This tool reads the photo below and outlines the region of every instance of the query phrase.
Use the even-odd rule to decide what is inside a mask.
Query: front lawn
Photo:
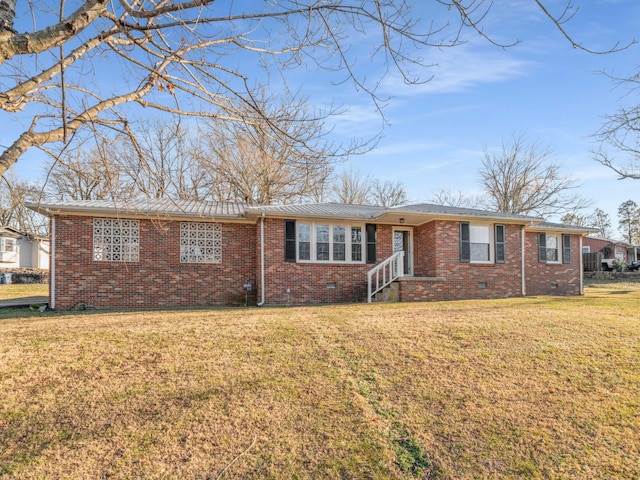
[[[640,284],[588,285],[585,297],[546,297],[434,303],[118,313],[46,314],[24,313],[24,318],[0,321],[0,476],[20,478],[375,478],[640,478]]]
[[[48,296],[49,292],[49,284],[0,284],[0,300],[16,299],[37,296]]]

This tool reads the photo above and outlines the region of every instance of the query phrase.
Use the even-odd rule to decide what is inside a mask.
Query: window
[[[560,263],[559,236],[555,234],[549,234],[540,232],[538,235],[538,246],[539,260],[540,262],[555,263]],[[570,254],[570,247],[569,249],[569,256]],[[568,235],[565,236],[570,238]]]
[[[461,262],[480,263],[487,263],[492,261],[491,254],[491,246],[492,242],[491,233],[491,229],[489,225],[476,225],[465,222],[460,222],[460,256]],[[504,256],[504,237],[502,243],[502,253]]]
[[[351,226],[351,260],[355,262],[362,262],[362,227]]]
[[[363,226],[320,223],[304,223],[291,220],[285,220],[285,261],[335,262],[339,263],[356,262],[363,262],[364,249],[363,234]],[[372,247],[375,249],[375,239]]]
[[[11,253],[15,252],[15,247],[16,243],[15,239],[11,238],[5,238],[4,241],[4,252],[7,253]]]
[[[583,246],[582,249],[582,253],[590,253],[590,246]]]
[[[571,263],[571,236],[567,234],[563,234],[562,236],[563,248],[563,252],[562,257],[563,263]]]
[[[139,259],[139,220],[108,219],[96,218],[93,221],[93,261],[118,262],[137,262]]]
[[[495,259],[496,263],[505,263],[505,229],[504,225],[495,225]]]
[[[222,263],[222,229],[221,224],[213,223],[182,222],[180,225],[180,263]]]
[[[308,224],[300,224],[298,228],[298,258],[301,260],[311,260],[311,226]]]
[[[330,258],[330,234],[329,236],[330,226],[328,225],[316,225],[316,259],[319,261],[328,261]]]

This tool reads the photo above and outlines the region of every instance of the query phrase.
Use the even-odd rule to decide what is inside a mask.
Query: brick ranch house
[[[391,282],[399,301],[427,301],[548,295],[582,295],[582,239],[591,229],[544,222],[542,218],[428,204],[390,208],[329,203],[269,206],[259,206],[228,202],[205,202],[162,200],[138,200],[125,203],[106,201],[74,201],[28,205],[51,219],[50,308],[147,308],[244,304],[245,297],[260,305],[274,305],[359,302],[373,299],[376,290]]]
[[[590,253],[601,252],[604,258],[614,258],[627,263],[631,263],[637,261],[639,257],[640,246],[630,244],[622,241],[596,237],[588,237],[583,238],[583,253]]]

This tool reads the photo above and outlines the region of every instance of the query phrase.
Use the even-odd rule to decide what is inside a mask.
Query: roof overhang
[[[203,213],[196,213],[183,210],[179,208],[172,209],[156,210],[136,208],[130,208],[125,205],[121,205],[115,204],[110,207],[82,205],[70,205],[43,203],[36,203],[24,202],[27,207],[41,214],[49,217],[58,216],[78,216],[93,217],[98,216],[110,218],[147,219],[145,220],[166,221],[174,220],[189,221],[203,221],[214,222],[218,221],[228,223],[252,223],[255,221],[242,214],[218,214],[214,215]]]

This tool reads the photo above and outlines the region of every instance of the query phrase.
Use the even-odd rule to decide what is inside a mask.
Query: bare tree
[[[244,112],[245,122],[225,122],[211,119],[200,129],[198,146],[192,151],[202,175],[206,174],[211,197],[222,200],[233,200],[261,204],[288,203],[316,198],[322,195],[335,164],[346,159],[349,154],[355,154],[370,148],[365,144],[352,143],[349,147],[343,147],[326,140],[327,131],[324,125],[324,117],[309,109],[304,100],[274,100],[263,96],[257,101],[261,110],[269,115],[268,121],[250,111]]]
[[[34,184],[27,181],[19,179],[10,171],[3,175],[0,184],[0,226],[6,226],[14,228],[20,232],[34,234],[46,234],[48,227],[48,220],[43,216],[25,207],[25,201],[37,202],[41,200],[43,196],[42,190]]]
[[[599,230],[596,235],[601,238],[611,238],[611,220],[608,214],[602,210],[598,208],[596,208],[590,218],[590,226],[597,228]]]
[[[172,198],[198,200],[203,199],[208,193],[207,187],[208,179],[206,174],[193,159],[193,153],[188,131],[179,123],[155,120],[138,122],[130,128],[135,131],[135,135],[120,138],[120,146],[112,152],[112,160],[122,172],[122,181],[130,185],[134,196],[141,196],[147,198]]]
[[[434,194],[430,200],[432,203],[454,207],[471,208],[482,208],[483,204],[483,200],[480,197],[474,196],[460,190],[454,192],[446,188],[442,188]]]
[[[331,198],[340,203],[360,205],[368,205],[372,203],[370,196],[374,181],[370,176],[361,174],[360,172],[350,169],[341,173],[332,184],[332,191]]]
[[[532,214],[541,216],[560,215],[588,207],[589,201],[571,192],[579,186],[575,181],[562,174],[559,165],[551,162],[551,151],[549,147],[541,145],[538,141],[528,142],[524,136],[513,135],[509,143],[503,143],[501,153],[492,154],[486,147],[480,177],[490,208],[496,211],[517,214]]]
[[[388,207],[395,207],[407,203],[407,196],[406,191],[401,182],[394,182],[387,180],[386,181],[374,180],[371,189],[371,197],[373,204]]]
[[[302,65],[331,72],[342,82],[349,79],[358,91],[368,93],[379,108],[387,100],[376,93],[381,77],[391,70],[399,71],[406,83],[417,83],[431,77],[419,50],[429,47],[452,47],[463,43],[462,32],[469,28],[490,42],[503,47],[485,31],[482,21],[489,13],[492,3],[486,0],[464,2],[437,0],[432,3],[448,16],[439,27],[430,19],[414,19],[408,0],[363,0],[355,3],[342,0],[303,2],[288,0],[273,2],[218,2],[214,0],[137,1],[127,0],[89,0],[79,1],[49,0],[23,2],[25,16],[34,20],[29,32],[19,33],[15,30],[17,0],[0,0],[0,66],[3,72],[0,93],[1,125],[26,112],[32,117],[31,124],[0,152],[0,175],[32,147],[60,150],[80,137],[115,131],[131,135],[126,119],[143,107],[151,111],[248,123],[247,106],[257,118],[270,119],[255,100],[259,82],[255,65],[265,66],[264,78],[287,79],[287,70]],[[563,25],[573,12],[571,2],[558,16],[551,13],[540,0],[535,3],[575,47],[584,48],[567,34]],[[364,39],[372,48],[371,62],[357,62],[359,56],[350,46]],[[365,66],[370,63],[389,66],[381,69],[381,76],[374,76]],[[291,139],[282,131],[283,140]],[[97,80],[108,76],[109,82]]]
[[[594,159],[615,172],[619,179],[640,179],[640,135],[640,104],[629,108],[622,108],[615,113],[607,116],[605,122],[596,135],[600,143],[599,149],[594,152]],[[640,71],[628,78],[611,77],[614,82],[628,88],[627,96],[632,96],[636,95],[640,86]],[[616,154],[622,155],[622,159],[618,158]]]
[[[619,229],[623,236],[625,242],[636,245],[640,244],[640,209],[635,201],[629,200],[621,204],[618,209],[618,215]]]
[[[568,225],[581,226],[591,226],[591,216],[582,213],[578,211],[574,212],[566,213],[560,219],[560,223]]]
[[[54,159],[47,168],[47,189],[51,196],[60,200],[87,200],[126,199],[132,197],[134,193],[131,183],[125,181],[123,170],[115,160],[118,149],[116,140],[103,140],[92,148],[68,150]]]
[[[401,205],[407,202],[407,196],[406,191],[400,182],[382,181],[375,179],[368,175],[364,175],[356,170],[350,169],[344,171],[332,182],[331,189],[331,199],[341,203],[363,205],[378,205],[386,207],[392,207]]]

